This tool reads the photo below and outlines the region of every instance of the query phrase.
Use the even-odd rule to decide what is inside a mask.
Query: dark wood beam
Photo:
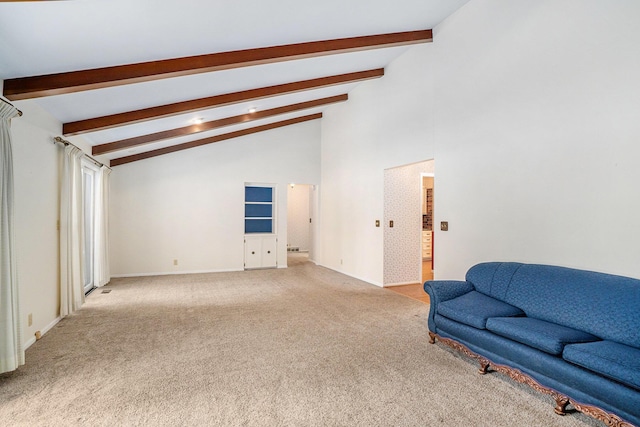
[[[19,100],[70,93],[81,91],[149,81],[167,78],[276,62],[342,53],[430,42],[432,41],[432,30],[413,31],[327,40],[217,53],[195,56],[115,66],[45,75],[5,79],[4,84],[4,96],[11,100]]]
[[[63,124],[63,134],[67,136],[107,129],[128,124],[166,117],[242,102],[325,87],[342,84],[346,84],[380,77],[384,76],[384,69],[370,70],[289,83],[220,95],[159,106],[68,123]]]
[[[92,151],[92,155],[99,155],[143,145],[162,140],[184,136],[211,130],[223,127],[252,121],[274,116],[331,104],[348,100],[348,94],[342,94],[340,95],[309,101],[241,115],[219,119],[203,123],[139,136],[126,139],[93,146]]]
[[[184,150],[243,136],[265,131],[295,124],[322,118],[322,113],[318,113],[309,115],[246,129],[206,138],[155,150],[110,160],[110,166],[112,167],[133,162],[158,156],[178,151]]]

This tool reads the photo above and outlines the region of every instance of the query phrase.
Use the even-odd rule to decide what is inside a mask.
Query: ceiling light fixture
[[[204,122],[204,118],[200,117],[194,119],[191,121],[195,124],[202,124]]]
[[[249,113],[253,113],[257,112],[257,108],[253,107],[249,108],[248,111]]]

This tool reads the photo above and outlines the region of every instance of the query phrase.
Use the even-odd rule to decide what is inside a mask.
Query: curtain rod
[[[2,98],[0,98],[0,100],[1,100],[7,104],[13,107],[17,110],[19,116],[23,116],[23,114],[21,110],[20,110],[16,107],[10,102]]]
[[[66,140],[61,137],[58,136],[53,139],[54,143],[59,143],[64,145],[65,146],[71,145],[83,151],[78,147],[74,144]],[[89,155],[83,152],[83,155],[88,159],[92,161],[97,166],[102,167],[106,167],[110,170],[112,169],[111,168],[98,161]]]

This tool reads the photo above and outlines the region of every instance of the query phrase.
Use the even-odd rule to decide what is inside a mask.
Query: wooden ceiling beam
[[[163,148],[111,160],[110,165],[112,167],[175,152],[218,142],[230,139],[265,131],[317,119],[322,118],[322,113],[315,113],[317,114],[308,115],[291,119],[254,127],[211,137]]]
[[[167,139],[186,136],[227,126],[244,123],[274,116],[284,114],[331,104],[348,100],[348,94],[339,95],[275,108],[211,121],[184,127],[139,136],[112,142],[97,145],[92,147],[92,155],[100,155],[116,151],[123,150]]]
[[[121,113],[117,114],[67,123],[63,124],[63,134],[67,136],[107,129],[119,126],[172,116],[242,102],[314,89],[343,84],[347,84],[384,76],[384,68],[331,76],[254,89],[181,102]]]
[[[342,53],[423,43],[432,42],[432,30],[412,31],[337,39],[241,50],[154,61],[44,75],[6,79],[4,83],[4,96],[11,100],[20,100],[71,93],[82,91],[150,81],[161,79],[256,65]]]

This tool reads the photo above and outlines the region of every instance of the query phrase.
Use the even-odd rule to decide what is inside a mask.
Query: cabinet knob
[[[270,254],[270,251],[267,251],[268,254]]]
[[[255,251],[252,251],[252,254],[255,254]]]

